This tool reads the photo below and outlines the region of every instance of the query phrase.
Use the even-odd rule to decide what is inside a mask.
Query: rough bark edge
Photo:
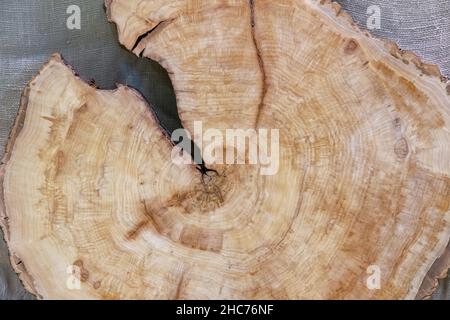
[[[393,57],[407,64],[411,63],[416,66],[417,70],[426,75],[433,76],[439,79],[442,83],[447,83],[449,79],[442,74],[438,65],[430,63],[423,62],[423,58],[413,51],[401,49],[395,41],[385,39],[372,35],[369,31],[361,29],[350,14],[343,10],[339,3],[331,0],[309,0],[318,2],[322,6],[332,10],[335,14],[338,20],[345,21],[350,25],[352,29],[358,33],[376,41],[380,41]],[[111,2],[114,0],[106,0]]]
[[[430,269],[426,275],[422,283],[416,296],[416,299],[420,300],[427,299],[431,299],[434,292],[438,289],[439,285],[439,281],[448,277],[448,270],[450,267],[450,241],[443,254],[435,261]]]
[[[112,93],[121,88],[127,89],[144,103],[149,111],[150,115],[153,119],[168,143],[173,144],[169,134],[161,124],[153,108],[138,90],[126,85],[118,84],[116,89],[108,90],[99,89],[94,82],[83,80],[71,65],[67,63],[59,53],[54,53],[48,61],[42,66],[38,72],[28,83],[21,95],[19,109],[17,114],[6,144],[5,151],[0,163],[0,228],[3,232],[3,239],[7,245],[11,266],[18,276],[25,289],[30,293],[40,300],[44,299],[37,288],[35,281],[28,271],[22,260],[10,247],[9,241],[10,239],[8,217],[6,210],[4,195],[4,177],[6,166],[10,159],[14,148],[15,142],[23,127],[26,115],[31,84],[35,81],[52,62],[57,62],[62,64],[68,68],[76,79],[98,90]]]
[[[318,6],[333,11],[337,20],[345,23],[354,31],[375,41],[379,41],[383,45],[385,50],[394,58],[401,61],[406,65],[413,64],[420,73],[437,79],[446,86],[447,93],[450,97],[450,82],[449,78],[443,75],[438,65],[429,63],[425,63],[421,57],[413,51],[407,50],[403,50],[394,41],[373,36],[369,31],[361,29],[350,14],[344,11],[339,3],[332,0],[309,0],[316,2]],[[434,262],[422,281],[422,283],[416,296],[416,299],[423,299],[430,298],[437,289],[439,284],[437,280],[446,278],[450,265],[450,238],[447,247],[441,255]],[[104,4],[106,11],[108,21],[115,24],[111,16],[111,6],[114,0],[105,0]],[[254,0],[249,0],[250,6]],[[136,46],[140,43],[136,43]]]

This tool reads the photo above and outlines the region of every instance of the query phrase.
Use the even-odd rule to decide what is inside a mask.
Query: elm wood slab
[[[122,85],[112,91],[99,90],[80,81],[58,55],[53,56],[24,92],[22,106],[2,164],[1,219],[14,266],[28,289],[40,298],[251,299],[408,299],[430,295],[436,279],[449,267],[444,255],[450,237],[450,148],[448,83],[435,66],[422,63],[413,53],[400,51],[395,44],[384,42],[360,31],[338,5],[325,1],[289,0],[281,1],[107,1],[109,19],[117,24],[120,42],[135,53],[157,61],[168,70],[175,90],[180,117],[185,128],[194,133],[194,121],[202,121],[205,129],[279,129],[280,166],[276,175],[260,175],[260,165],[206,165],[219,173],[205,180],[194,166],[179,166],[171,161],[172,145],[140,94]],[[81,290],[67,290],[67,267],[75,265],[80,269]],[[381,286],[377,291],[367,287],[367,270],[374,266],[380,268]]]

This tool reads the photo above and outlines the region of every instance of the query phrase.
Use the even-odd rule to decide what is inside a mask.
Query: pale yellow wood
[[[435,66],[424,64],[412,53],[399,51],[397,45],[378,40],[359,30],[338,5],[325,1],[301,0],[216,0],[106,0],[110,20],[117,24],[120,43],[137,54],[159,61],[168,71],[176,93],[179,113],[184,126],[193,133],[194,121],[202,121],[204,129],[251,128],[280,130],[280,163],[277,175],[259,175],[260,165],[208,165],[220,173],[204,180],[194,166],[178,166],[171,161],[172,146],[139,93],[121,85],[116,91],[103,91],[89,86],[76,77],[58,56],[54,56],[25,91],[20,113],[1,168],[2,186],[2,221],[14,265],[29,289],[43,298],[248,299],[409,299],[430,294],[435,278],[448,268],[448,258],[431,265],[444,253],[450,237],[450,87]],[[81,290],[67,289],[67,268],[73,264],[81,269]],[[381,289],[372,291],[366,286],[370,266],[380,267]]]

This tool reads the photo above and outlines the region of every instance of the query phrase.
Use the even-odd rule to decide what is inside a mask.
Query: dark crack
[[[164,20],[160,22],[155,26],[149,30],[142,34],[137,38],[135,43],[132,48],[131,51],[132,52],[136,49],[143,39],[144,39],[150,34],[156,30],[161,24],[165,22],[165,20]],[[141,54],[140,52],[139,56]]]
[[[257,114],[255,119],[255,123],[254,127],[257,128],[260,120],[261,112],[264,106],[264,102],[267,91],[266,75],[264,63],[259,45],[257,40],[256,33],[255,2],[255,0],[249,0],[250,9],[251,15],[251,28],[252,38],[255,48],[257,56],[258,62],[262,76],[262,88],[260,98],[260,102],[258,106]]]

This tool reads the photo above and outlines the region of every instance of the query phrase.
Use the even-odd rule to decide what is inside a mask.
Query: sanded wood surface
[[[113,91],[101,91],[81,81],[56,54],[25,90],[20,111],[1,169],[1,219],[15,267],[28,289],[42,298],[100,298],[193,299],[206,298],[289,299],[411,298],[429,295],[436,279],[449,267],[444,254],[450,237],[450,131],[450,87],[435,66],[423,64],[413,53],[400,51],[395,44],[379,41],[360,31],[338,5],[323,1],[296,0],[214,1],[139,1],[107,0],[109,19],[117,24],[120,42],[135,53],[156,60],[169,71],[176,94],[179,114],[185,128],[194,133],[194,121],[202,121],[204,129],[279,129],[279,171],[273,175],[260,175],[261,165],[206,165],[219,173],[206,178],[193,166],[180,166],[171,161],[172,145],[140,94],[122,85]],[[67,267],[75,265],[81,270],[79,291],[67,288]],[[367,287],[368,269],[379,267],[382,287],[375,289]]]

